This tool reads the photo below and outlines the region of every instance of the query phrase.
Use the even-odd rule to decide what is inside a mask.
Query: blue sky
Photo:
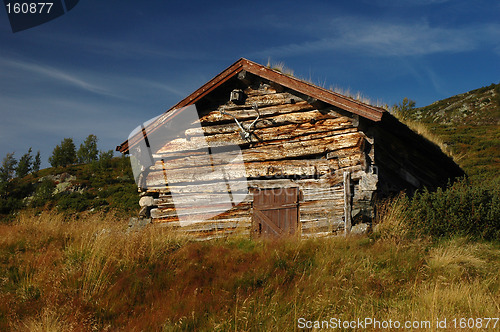
[[[0,158],[13,151],[18,159],[29,147],[41,151],[43,166],[48,166],[47,160],[56,144],[66,137],[73,137],[77,146],[90,134],[98,135],[100,150],[113,149],[127,138],[130,131],[143,122],[163,112],[242,56],[265,65],[270,57],[272,62],[284,62],[298,77],[308,79],[327,88],[338,87],[355,92],[359,91],[373,101],[391,105],[407,97],[416,101],[418,106],[424,106],[441,99],[500,81],[500,2],[496,0],[374,0],[324,1],[100,1],[82,0],[73,10],[55,20],[28,30],[12,34],[5,10],[0,8]]]

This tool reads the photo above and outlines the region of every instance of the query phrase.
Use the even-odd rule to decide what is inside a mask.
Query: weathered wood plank
[[[255,129],[254,131],[257,136],[264,136],[267,134],[273,134],[296,132],[297,135],[303,135],[319,131],[331,131],[336,129],[355,128],[347,117],[336,118],[322,114],[317,111],[308,111],[300,114],[295,113],[285,114],[270,118],[260,119],[254,125]],[[199,136],[205,135],[207,140],[214,140],[218,138],[224,138],[224,136],[211,137],[212,135],[225,134],[239,132],[240,129],[234,121],[223,125],[213,125],[186,129],[185,135],[188,140]],[[246,121],[240,121],[246,129],[255,120],[253,119]],[[268,140],[273,140],[271,136]]]
[[[351,176],[350,172],[344,172],[343,174],[344,192],[344,211],[345,229],[345,233],[347,236],[350,232],[352,227],[351,213],[352,209],[351,204]]]
[[[202,203],[196,205],[190,206],[163,207],[159,207],[152,210],[152,217],[155,213],[155,217],[159,217],[163,215],[167,216],[171,216],[175,214],[179,216],[200,215],[210,214],[215,212],[226,215],[226,214],[237,215],[245,214],[245,210],[251,209],[251,201],[247,201],[239,204],[235,207],[229,208],[231,204],[223,203],[218,204],[214,202],[207,205]]]
[[[161,170],[150,172],[147,177],[147,186],[158,186],[165,183],[165,175],[169,184],[173,184],[183,182],[205,182],[218,180],[223,181],[227,179],[233,181],[241,178],[274,177],[297,176],[310,177],[315,176],[319,177],[330,173],[329,165],[326,160],[316,159],[310,160],[287,160],[286,162],[274,161],[243,163],[235,163],[224,166],[224,170],[214,171],[213,166],[204,166],[187,169],[186,168],[174,169],[165,169],[166,174]]]
[[[247,104],[243,106],[230,106],[224,105],[204,115],[200,119],[200,123],[204,126],[223,124],[229,124],[234,122],[234,118],[232,116],[236,117],[240,121],[252,121],[256,118],[257,114],[252,104]],[[281,104],[270,106],[259,107],[260,117],[264,119],[284,114],[311,111],[316,109],[305,101],[301,101],[293,104]],[[338,117],[336,114],[329,114],[331,118]],[[232,115],[222,114],[221,109]]]
[[[146,181],[148,188],[160,187],[166,184],[191,183],[195,182],[202,183],[213,181],[222,181],[221,186],[227,186],[225,181],[230,181],[231,185],[236,181],[241,181],[248,179],[262,177],[275,178],[296,176],[320,178],[331,175],[332,169],[325,160],[319,159],[314,159],[310,160],[292,160],[284,162],[276,161],[245,163],[235,163],[225,166],[223,171],[221,170],[214,171],[213,166],[205,166],[189,168],[174,169],[170,169],[164,173],[163,171],[153,171],[148,174]],[[361,165],[360,159],[355,157],[347,157],[341,160],[344,166],[350,166]],[[324,161],[315,163],[314,161]]]
[[[238,188],[242,191],[247,188],[281,188],[298,187],[302,190],[309,189],[309,190],[322,189],[327,189],[336,185],[342,185],[342,177],[338,183],[332,183],[332,180],[328,178],[313,178],[311,179],[249,179],[245,181],[237,182],[231,182],[232,187]],[[227,185],[222,182],[217,182],[215,183],[203,183],[191,185],[189,184],[161,186],[157,188],[151,187],[147,190],[153,193],[158,192],[161,197],[169,195],[171,190],[177,193],[201,193],[222,192],[227,191]]]
[[[306,233],[309,233],[321,231],[335,231],[344,228],[343,221],[334,221],[326,219],[322,219],[324,220],[319,220],[311,222],[302,223],[302,231]]]
[[[294,139],[300,138],[305,140],[311,138],[357,131],[350,122],[344,118],[336,119],[329,119],[317,112],[304,112],[306,121],[294,116],[287,114],[276,117],[265,124],[263,120],[256,123],[257,130],[252,131],[251,142],[256,145],[271,144],[277,144],[270,142],[275,141]],[[235,123],[224,126],[214,126],[212,134],[207,136],[191,136],[186,138],[182,137],[171,140],[153,154],[168,156],[177,153],[181,153],[185,151],[194,151],[202,149],[231,145],[244,145],[250,143],[240,136],[241,131]],[[196,129],[194,132],[199,134],[201,129]],[[251,123],[247,124],[244,125],[246,129]]]
[[[282,93],[268,94],[248,96],[244,105],[230,105],[228,104],[219,106],[216,110],[213,110],[201,116],[200,119],[201,123],[210,123],[223,121],[234,120],[231,117],[220,113],[221,108],[223,108],[238,118],[244,119],[246,117],[251,118],[255,118],[256,115],[252,108],[256,103],[262,116],[266,116],[269,114],[278,114],[275,112],[279,111],[279,107],[284,106],[298,105],[293,109],[298,110],[302,108],[314,108],[302,99],[296,96],[286,92]]]
[[[362,141],[362,135],[358,132],[349,132],[347,133],[330,136],[326,136],[322,133],[318,135],[323,137],[316,138],[317,135],[309,135],[307,138],[299,137],[293,140],[276,141],[275,143],[246,148],[242,152],[244,161],[246,162],[289,159],[293,158],[325,154],[329,152],[348,148],[359,147]],[[236,158],[240,153],[239,149],[225,152],[200,155],[196,155],[188,157],[172,159],[165,159],[165,163],[169,168],[196,167],[210,165],[216,165],[227,164],[228,161]],[[162,155],[153,155],[157,158],[162,158]],[[211,150],[214,152],[218,150]]]

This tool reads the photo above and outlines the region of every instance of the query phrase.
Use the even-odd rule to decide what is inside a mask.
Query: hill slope
[[[455,156],[458,163],[465,170],[472,180],[476,181],[496,179],[500,178],[500,84],[492,84],[492,85],[471,91],[438,101],[428,106],[412,110],[407,115],[407,119],[423,123],[435,134],[443,140]]]
[[[137,215],[139,196],[134,180],[129,160],[126,156],[107,160],[101,160],[87,164],[77,164],[64,167],[53,167],[41,170],[21,178],[15,178],[9,181],[5,189],[0,195],[0,220],[12,218],[12,214],[25,208],[40,210],[53,208],[68,214],[86,211],[113,211],[123,216]]]

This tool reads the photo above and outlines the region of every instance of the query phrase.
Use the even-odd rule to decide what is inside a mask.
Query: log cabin
[[[203,238],[226,236],[230,234],[247,234],[253,237],[296,235],[301,237],[347,234],[355,227],[369,224],[374,217],[377,200],[404,191],[411,193],[424,186],[430,189],[446,185],[449,180],[464,175],[463,171],[437,146],[411,130],[383,108],[373,106],[323,88],[279,71],[242,58],[160,116],[139,127],[116,150],[130,155],[136,164],[134,173],[141,195],[141,218],[151,218],[152,223],[181,230]]]

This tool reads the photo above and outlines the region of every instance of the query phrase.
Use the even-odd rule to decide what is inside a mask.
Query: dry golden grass
[[[433,244],[429,241],[408,239],[403,224],[397,218],[404,218],[396,203],[388,206],[374,237],[268,241],[253,241],[242,236],[203,242],[192,241],[165,228],[152,227],[136,232],[126,232],[126,221],[102,215],[90,215],[69,221],[55,212],[45,212],[38,216],[22,213],[14,224],[0,226],[0,330],[47,331],[130,330],[214,330],[219,331],[294,330],[300,317],[308,320],[351,319],[375,317],[379,320],[429,320],[444,317],[496,317],[499,311],[500,284],[499,275],[500,249],[498,243],[474,242],[463,239],[454,239]]]
[[[294,70],[287,67],[286,67],[285,63],[281,61],[277,62],[272,62],[270,58],[269,58],[267,63],[267,67],[289,76],[294,76]]]
[[[363,103],[366,104],[381,108],[388,109],[388,105],[378,100],[376,102],[367,97],[361,92],[360,91],[354,92],[349,88],[346,89],[338,86],[333,87],[331,85],[330,90],[334,92]]]

